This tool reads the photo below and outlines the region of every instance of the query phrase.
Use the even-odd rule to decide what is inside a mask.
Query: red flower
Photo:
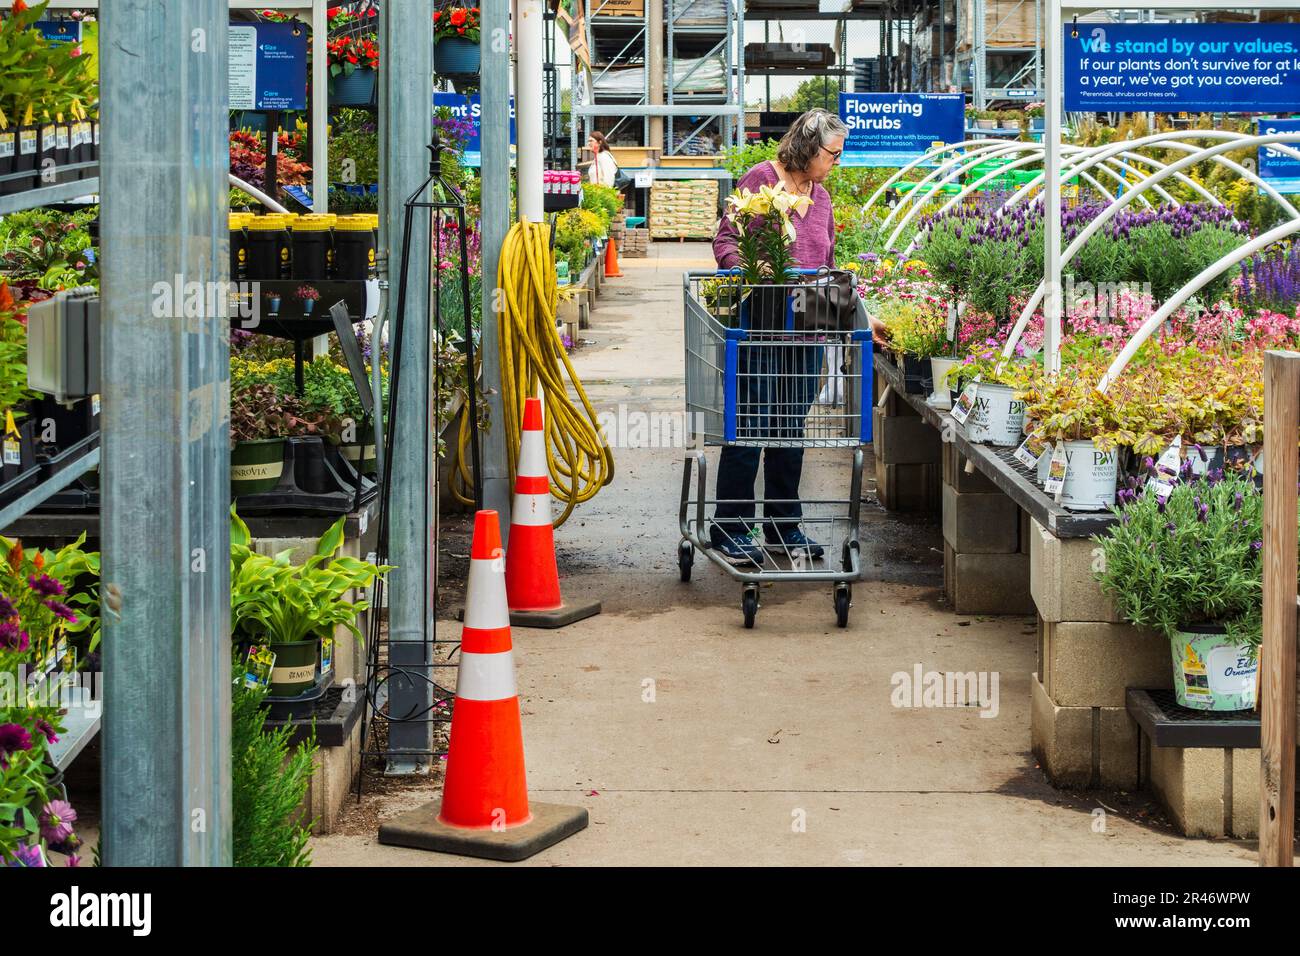
[[[339,15],[341,7],[336,6],[334,7],[327,8],[327,18],[332,19]]]
[[[467,16],[467,11],[463,8],[457,8],[452,11],[450,18],[451,25],[459,27],[464,24]]]
[[[14,0],[12,7],[12,12],[15,14],[20,14],[27,11],[29,5],[23,0]]]
[[[441,15],[441,11],[434,11],[433,18],[436,23],[439,20]]]

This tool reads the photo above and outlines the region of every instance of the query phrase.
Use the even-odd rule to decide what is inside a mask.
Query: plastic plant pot
[[[1001,447],[1016,447],[1023,439],[1023,428],[1025,408],[1023,401],[1015,399],[1013,389],[1006,385],[981,383],[976,393],[975,405],[966,423],[966,436],[970,441]]]
[[[1068,466],[1062,491],[1062,503],[1067,509],[1077,511],[1104,511],[1115,503],[1118,474],[1118,449],[1098,450],[1092,439],[1071,441],[1065,443]]]
[[[308,640],[285,643],[270,643],[269,648],[275,655],[275,661],[271,676],[269,692],[274,697],[289,697],[297,695],[313,687],[316,683],[320,651],[320,639],[314,637]]]
[[[1234,643],[1227,636],[1224,627],[1212,624],[1183,625],[1171,641],[1175,690],[1178,703],[1190,709],[1208,711],[1240,711],[1253,709],[1256,703],[1258,662],[1250,660],[1248,646]]]
[[[348,74],[334,77],[331,82],[330,105],[353,107],[370,105],[374,101],[377,77],[377,71],[369,67],[359,67]]]
[[[477,76],[480,71],[480,44],[467,40],[462,37],[443,37],[435,42],[434,53],[435,73],[447,76]]]
[[[231,487],[234,497],[270,491],[278,485],[283,471],[284,453],[284,438],[272,438],[237,443],[230,455]]]

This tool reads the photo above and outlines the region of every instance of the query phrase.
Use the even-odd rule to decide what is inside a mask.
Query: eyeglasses
[[[838,163],[841,158],[843,150],[833,151],[824,146],[819,147],[828,153],[832,158],[834,162]]]

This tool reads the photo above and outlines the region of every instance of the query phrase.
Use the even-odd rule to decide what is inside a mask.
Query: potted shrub
[[[288,550],[272,556],[252,552],[250,531],[231,506],[231,603],[233,636],[238,646],[266,646],[275,657],[270,678],[270,694],[274,697],[295,697],[316,685],[321,639],[332,638],[338,625],[348,628],[360,643],[364,638],[355,621],[358,614],[370,606],[365,600],[347,601],[348,592],[369,586],[376,577],[392,569],[388,566],[380,566],[338,554],[344,542],[345,516],[338,519],[320,538],[314,553],[303,565],[290,564]]]
[[[1125,493],[1118,523],[1097,539],[1105,559],[1097,580],[1124,619],[1137,626],[1154,629],[1169,638],[1178,703],[1192,709],[1226,711],[1252,709],[1256,698],[1257,653],[1262,632],[1262,496],[1251,481],[1233,476],[1216,481],[1208,477],[1179,482],[1165,499],[1152,490]]]
[[[263,298],[264,298],[272,315],[278,315],[281,304],[281,294],[277,291],[272,291],[263,292]]]
[[[1045,108],[1042,102],[1030,103],[1026,110],[1026,116],[1029,118],[1031,131],[1042,131],[1045,127]]]
[[[272,490],[278,485],[283,469],[285,437],[301,435],[331,436],[341,431],[336,417],[326,410],[307,408],[300,396],[283,392],[271,382],[251,382],[231,387],[231,482],[233,496],[262,493]]]
[[[976,116],[976,124],[977,128],[986,130],[997,129],[999,112],[990,110],[978,110]]]
[[[973,442],[1013,448],[1022,442],[1025,404],[1020,393],[1031,372],[1031,366],[1002,360],[996,346],[984,346],[964,358],[961,364],[954,367],[948,372],[948,380],[964,390],[978,377],[973,403],[964,424],[966,437]]]
[[[480,71],[480,11],[478,7],[463,7],[451,6],[433,12],[435,37],[434,56],[435,71],[440,75],[451,77],[466,77],[477,76]]]
[[[906,390],[909,394],[924,394],[932,390],[934,384],[931,359],[944,354],[949,346],[946,337],[946,318],[938,308],[917,299],[892,299],[880,303],[879,317],[888,331],[890,346],[901,359],[900,364],[903,370]]]
[[[377,38],[374,34],[362,35],[346,35],[333,38],[326,43],[330,84],[330,106],[368,106],[374,101],[379,57]]]
[[[1005,130],[1015,130],[1019,131],[1021,128],[1021,114],[1011,109],[998,114],[999,128]]]

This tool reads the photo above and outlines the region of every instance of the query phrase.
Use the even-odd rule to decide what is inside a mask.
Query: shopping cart
[[[861,577],[859,522],[864,444],[871,442],[872,384],[872,340],[863,303],[852,295],[855,318],[851,332],[798,331],[798,312],[807,306],[817,276],[778,285],[747,285],[734,273],[687,272],[684,277],[686,411],[694,447],[685,460],[679,515],[681,536],[678,557],[681,580],[688,583],[697,550],[743,584],[742,607],[745,627],[752,627],[759,604],[760,584],[772,582],[832,583],[837,625],[847,627],[852,583]],[[699,445],[760,449],[768,456],[775,449],[852,448],[848,499],[804,499],[765,497],[748,500],[708,497],[708,461]],[[783,543],[786,533],[800,526],[825,548],[823,558]],[[746,543],[756,560],[733,564],[719,549],[728,544]]]

